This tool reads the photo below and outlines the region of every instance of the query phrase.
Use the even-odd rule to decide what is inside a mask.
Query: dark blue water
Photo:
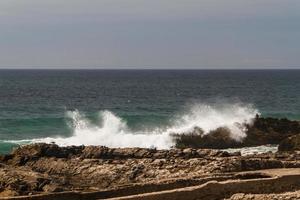
[[[71,135],[73,130],[68,125],[67,111],[78,110],[83,113],[92,121],[97,119],[99,111],[108,110],[120,117],[133,129],[138,129],[142,126],[161,126],[169,121],[169,119],[189,104],[197,102],[209,104],[224,102],[228,103],[235,102],[240,102],[253,105],[263,116],[284,117],[300,120],[300,70],[197,70],[100,70],[0,70],[0,152],[7,152],[13,145],[5,140],[18,140]]]

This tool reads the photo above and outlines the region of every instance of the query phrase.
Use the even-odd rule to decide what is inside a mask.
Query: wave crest
[[[63,146],[72,145],[102,145],[110,147],[137,147],[150,148],[167,149],[175,145],[175,142],[171,134],[184,134],[193,131],[197,127],[202,129],[205,134],[209,134],[209,132],[221,127],[225,127],[230,130],[232,138],[238,141],[242,140],[246,135],[243,124],[247,123],[247,124],[251,123],[258,111],[252,105],[236,103],[234,104],[217,104],[213,105],[205,104],[195,104],[188,109],[183,114],[177,115],[174,119],[170,120],[170,125],[160,128],[154,127],[151,129],[134,131],[129,128],[126,121],[110,111],[106,110],[99,112],[99,120],[96,124],[91,122],[85,115],[77,110],[67,112],[66,117],[70,119],[69,125],[72,130],[72,136],[65,138],[61,137],[53,138],[47,138],[35,139],[30,142],[45,142],[47,143],[54,142],[59,145]]]

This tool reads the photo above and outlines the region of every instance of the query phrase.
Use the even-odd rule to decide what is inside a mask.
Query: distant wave
[[[68,137],[58,137],[54,138],[50,137],[44,138],[40,138],[29,140],[8,140],[2,142],[20,144],[29,143],[44,142],[49,143],[53,142],[61,146],[74,145],[103,145],[109,147],[139,147],[150,148],[167,149],[175,145],[171,133],[181,134],[190,132],[196,127],[201,128],[205,134],[220,127],[226,127],[230,129],[232,138],[236,140],[241,140],[246,136],[244,128],[241,124],[246,123],[251,123],[258,111],[258,110],[249,104],[235,103],[230,104],[226,103],[220,104],[205,104],[200,103],[191,105],[186,111],[179,114],[170,119],[170,124],[163,127],[155,127],[134,131],[127,125],[126,121],[118,116],[114,113],[108,110],[99,111],[98,123],[92,123],[84,114],[77,110],[66,112],[66,116],[70,121],[69,125],[72,130],[72,136]]]

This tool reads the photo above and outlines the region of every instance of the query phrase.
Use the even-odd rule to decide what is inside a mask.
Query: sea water
[[[104,145],[110,147],[140,147],[166,149],[175,145],[171,133],[186,133],[199,126],[206,134],[219,127],[226,127],[230,129],[234,139],[241,140],[246,136],[243,128],[238,124],[250,123],[257,113],[263,116],[284,117],[295,120],[300,120],[300,70],[0,70],[0,153],[8,153],[14,146],[36,142],[54,142],[60,145]]]

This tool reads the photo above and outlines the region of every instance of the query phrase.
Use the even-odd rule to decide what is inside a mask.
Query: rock
[[[13,155],[9,154],[11,155],[0,155],[0,163],[3,162],[1,163],[6,162],[14,157],[13,156]]]
[[[270,144],[279,144],[283,140],[289,137],[300,133],[300,124],[298,121],[294,121],[286,119],[264,118],[256,116],[252,124],[239,124],[238,126],[246,128],[246,136],[242,141],[237,141],[232,137],[229,129],[225,127],[220,127],[205,134],[197,128],[196,128],[191,132],[183,134],[172,134],[174,138],[177,148],[210,148],[217,149],[236,148],[243,147],[256,146]]]
[[[285,139],[279,144],[278,151],[300,151],[300,134],[296,135],[289,137]]]
[[[14,150],[13,153],[2,159],[0,170],[0,194],[13,196],[18,195],[40,194],[64,191],[90,191],[90,188],[96,187],[100,190],[107,190],[135,185],[154,184],[154,189],[156,184],[162,181],[171,181],[170,184],[175,183],[192,185],[203,178],[209,180],[221,174],[226,177],[238,172],[263,169],[295,167],[300,168],[300,154],[296,152],[282,152],[243,156],[239,154],[233,154],[217,150],[205,149],[194,149],[192,148],[182,149],[159,150],[136,148],[110,148],[97,146],[61,147],[51,144],[33,144]],[[15,165],[14,161],[19,160],[20,165]],[[181,182],[183,179],[189,179],[185,181]],[[29,155],[31,151],[34,155]]]
[[[241,152],[239,151],[235,152],[230,153],[230,156],[241,156]]]
[[[166,163],[166,159],[157,159],[153,161],[152,164],[160,167],[164,165]]]
[[[47,184],[49,185],[45,185],[43,188],[43,191],[49,193],[57,192],[61,192],[64,190],[62,188],[57,185],[53,184]]]
[[[37,177],[39,178],[36,178],[36,190],[38,191],[43,190],[43,187],[51,182],[51,180],[41,177]]]
[[[212,151],[208,149],[199,149],[196,151],[198,155],[198,157],[203,158],[207,157],[210,153]]]
[[[282,168],[284,167],[284,163],[282,161],[274,159],[269,159],[253,158],[249,158],[247,159],[242,159],[241,162],[241,170],[245,171],[252,170],[266,169],[277,168]]]
[[[142,170],[146,167],[142,164],[139,164],[133,167],[131,172],[128,177],[131,181],[132,180],[136,178],[136,177],[144,171]]]
[[[133,155],[135,159],[136,158],[147,158],[151,157],[152,153],[151,155],[151,151],[149,151],[150,149],[137,148]]]
[[[155,159],[157,159],[166,158],[167,156],[166,152],[162,151],[157,151],[157,152],[153,154],[152,158]]]
[[[129,158],[134,156],[134,153],[131,148],[116,148],[115,150],[114,148],[113,155],[114,157],[119,158]]]
[[[95,159],[100,158],[107,157],[108,148],[107,147],[99,146],[87,146],[86,148],[85,146],[81,154],[81,158],[91,158]]]
[[[50,157],[63,158],[67,158],[72,157],[72,156],[81,154],[84,147],[83,146],[79,146],[59,147],[58,145],[54,144],[37,143],[35,144],[34,144],[22,146],[13,150],[12,154],[7,158],[5,159],[10,159],[12,164],[17,165],[22,165],[26,164],[26,162],[37,159],[40,157]]]
[[[241,145],[238,143],[240,142],[235,141],[231,136],[230,130],[224,127],[221,127],[205,135],[192,134],[188,134],[174,135],[177,149],[178,148],[188,148],[186,147],[195,148],[210,148],[219,149],[237,146]]]
[[[16,191],[8,189],[3,189],[5,190],[0,190],[0,198],[3,197],[10,197],[19,195],[20,194],[16,192]]]
[[[189,158],[193,157],[193,154],[194,156],[196,152],[194,152],[196,151],[191,148],[186,148],[188,149],[183,149],[182,153],[184,154],[184,157]]]
[[[226,157],[235,156],[234,154],[230,154],[226,152],[222,151],[207,149],[192,149],[194,148],[178,149],[162,150],[139,148],[109,148],[102,146],[78,146],[60,147],[54,144],[30,144],[32,145],[23,146],[16,149],[12,152],[12,154],[0,157],[0,163],[8,163],[15,166],[21,166],[26,165],[27,162],[33,162],[38,160],[41,158],[53,158],[57,159],[61,158],[66,159],[74,158],[83,159],[109,159],[113,160],[128,159],[143,159],[147,158],[156,159],[168,159],[183,158],[187,159],[196,158],[203,158],[209,156]]]

